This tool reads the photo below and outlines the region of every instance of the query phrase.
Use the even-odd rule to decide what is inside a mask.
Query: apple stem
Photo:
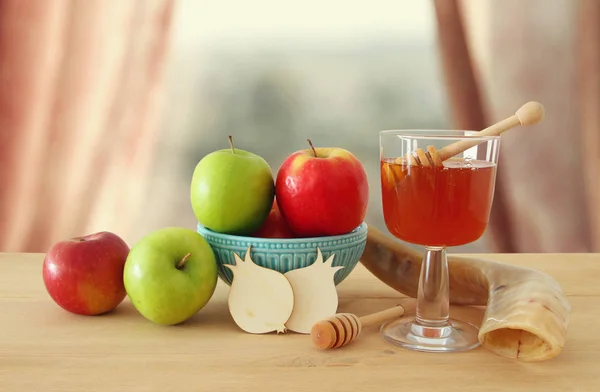
[[[316,150],[313,145],[311,140],[308,138],[307,137],[307,142],[308,142],[313,152],[315,157],[317,157],[317,153]]]
[[[236,154],[235,153],[233,141],[233,139],[231,135],[228,136],[230,146],[231,148],[232,153]]]
[[[181,269],[191,254],[192,253],[188,253],[180,260],[176,267],[177,269]]]

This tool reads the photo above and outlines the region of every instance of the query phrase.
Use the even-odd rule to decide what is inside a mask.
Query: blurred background
[[[209,152],[228,146],[227,135],[233,134],[236,146],[260,154],[271,164],[274,174],[288,154],[307,147],[306,137],[316,145],[348,148],[363,162],[370,180],[370,201],[367,222],[385,231],[380,201],[378,131],[391,128],[480,129],[510,115],[524,103],[536,99],[546,106],[546,120],[539,125],[510,132],[503,137],[491,225],[482,239],[452,252],[595,252],[600,250],[600,44],[600,1],[594,0],[382,0],[278,2],[274,0],[239,1],[167,0],[0,0],[0,252],[44,252],[56,241],[101,230],[114,231],[131,245],[152,230],[171,225],[194,228],[196,224],[189,200],[189,184],[196,163]]]

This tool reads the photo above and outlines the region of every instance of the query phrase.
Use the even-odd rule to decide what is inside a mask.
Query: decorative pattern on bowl
[[[330,258],[331,254],[335,254],[332,266],[345,266],[334,274],[334,281],[336,285],[342,282],[352,271],[359,261],[365,248],[367,235],[367,224],[364,222],[350,233],[341,235],[324,237],[283,239],[260,238],[223,234],[212,231],[198,223],[197,230],[209,243],[216,257],[219,277],[227,284],[231,285],[233,277],[232,271],[222,265],[225,264],[235,264],[234,253],[236,253],[243,259],[249,246],[251,246],[251,258],[258,265],[283,273],[313,264],[317,257],[317,248],[320,248],[324,259]]]

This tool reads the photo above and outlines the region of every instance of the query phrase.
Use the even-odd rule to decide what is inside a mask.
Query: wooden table
[[[360,339],[342,349],[321,352],[312,347],[308,336],[290,333],[283,335],[248,335],[236,327],[228,312],[226,302],[228,287],[220,283],[211,302],[193,318],[183,325],[166,327],[153,324],[140,316],[126,299],[113,313],[97,317],[78,316],[65,312],[53,303],[45,291],[41,275],[42,254],[0,254],[0,391],[149,391],[225,391],[230,390],[289,391],[314,389],[318,391],[529,391],[600,391],[600,254],[584,255],[485,255],[488,259],[535,268],[554,276],[562,286],[572,305],[572,317],[566,346],[562,354],[553,360],[537,363],[518,362],[500,357],[482,348],[460,354],[430,354],[407,351],[381,341],[376,328],[366,329]],[[395,305],[400,295],[383,284],[360,265],[339,287],[340,299],[339,311],[348,311],[361,315]],[[452,314],[477,322],[483,313],[477,309],[452,309]]]

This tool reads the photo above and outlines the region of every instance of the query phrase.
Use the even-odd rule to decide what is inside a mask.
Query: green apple
[[[199,223],[211,230],[222,233],[240,235],[249,235],[259,229],[266,219],[271,209],[275,193],[275,185],[271,169],[266,160],[254,153],[235,148],[231,136],[229,136],[230,148],[215,151],[202,158],[195,168],[191,183],[190,198],[193,211]]]
[[[214,294],[217,282],[217,267],[215,255],[209,244],[199,233],[185,228],[167,227],[153,232],[142,238],[131,250],[125,263],[123,275],[125,288],[130,300],[139,313],[155,323],[166,325],[178,324],[190,318],[205,306]]]

